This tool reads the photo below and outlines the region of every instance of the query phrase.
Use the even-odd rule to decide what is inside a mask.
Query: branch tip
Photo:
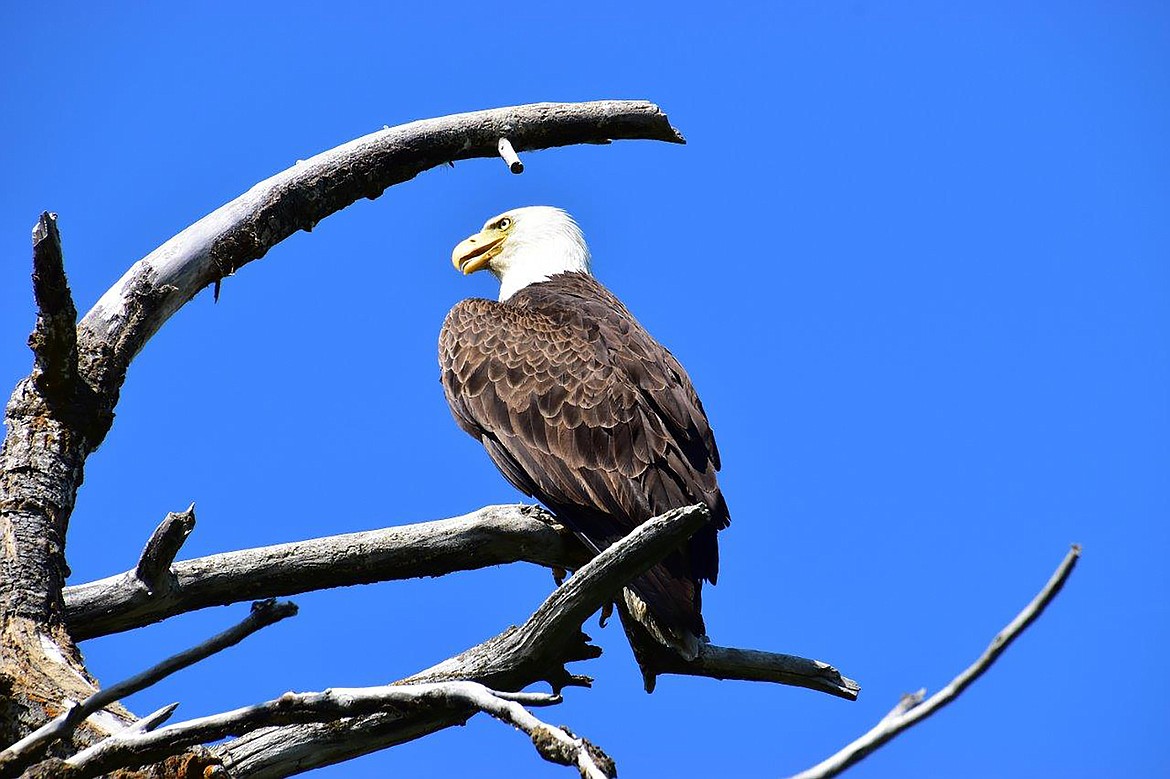
[[[838,752],[818,764],[795,775],[790,779],[831,779],[861,760],[907,729],[933,714],[953,701],[974,682],[985,673],[1013,641],[1040,616],[1060,591],[1071,574],[1080,555],[1080,545],[1074,544],[1043,588],[1021,612],[1001,631],[997,634],[982,655],[941,690],[925,700],[926,692],[924,688],[915,693],[904,695],[897,705],[870,730]]]
[[[35,365],[33,376],[35,383],[51,406],[64,410],[70,408],[76,391],[78,362],[76,325],[77,313],[63,265],[63,252],[56,214],[47,211],[42,213],[32,231],[33,249],[32,285],[38,311],[35,327],[29,338],[29,346],[34,351]]]
[[[172,586],[170,569],[179,551],[194,528],[196,521],[193,502],[184,512],[169,512],[154,531],[144,547],[135,571],[135,577],[146,587],[148,594],[155,597],[167,594]]]
[[[524,164],[519,158],[510,141],[505,137],[501,137],[498,142],[498,150],[500,155],[508,166],[510,171],[514,174],[521,174],[524,170]]]

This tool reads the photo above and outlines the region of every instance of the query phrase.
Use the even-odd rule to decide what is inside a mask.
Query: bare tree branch
[[[577,569],[589,559],[589,554],[573,534],[536,506],[506,505],[486,507],[459,517],[213,555],[172,564],[170,587],[151,593],[134,571],[64,589],[66,619],[71,633],[78,641],[135,628],[199,608],[273,597],[282,597],[328,588],[444,574],[519,561]]]
[[[756,650],[748,650],[707,644],[700,647],[699,656],[690,662],[676,655],[673,660],[676,664],[663,666],[659,673],[699,676],[721,679],[733,679],[749,681],[763,681],[802,687],[826,693],[849,700],[856,700],[861,686],[855,681],[841,675],[837,669],[827,663],[797,656]]]
[[[588,678],[571,675],[563,666],[568,662],[597,656],[600,652],[580,630],[580,624],[631,579],[645,571],[682,542],[704,522],[708,513],[702,505],[672,511],[650,520],[588,562],[548,598],[521,627],[514,627],[448,660],[403,680],[402,685],[471,680],[500,690],[517,690],[542,680],[551,682],[555,691],[567,685],[587,685]],[[213,749],[234,777],[261,777],[271,779],[349,759],[465,722],[472,712],[450,708],[376,715],[348,720],[342,734],[335,725],[299,725],[252,732]]]
[[[68,707],[65,712],[0,753],[0,777],[14,776],[51,743],[67,738],[83,720],[114,702],[147,688],[167,677],[239,642],[256,631],[296,614],[298,608],[290,602],[270,601],[255,602],[248,617],[237,625],[192,648],[179,653],[128,679],[99,691],[81,702]]]
[[[584,779],[611,779],[616,776],[616,767],[612,759],[589,741],[577,737],[566,729],[546,724],[533,715],[517,701],[502,693],[494,692],[478,684],[466,682],[453,682],[445,684],[469,685],[467,693],[475,708],[517,728],[529,735],[539,754],[546,760],[559,764],[576,766]],[[560,696],[549,696],[558,701]]]
[[[494,691],[481,684],[463,681],[385,686],[366,688],[337,688],[315,693],[287,693],[273,700],[227,712],[186,721],[145,732],[133,726],[65,760],[69,779],[85,779],[114,769],[154,763],[187,748],[267,726],[330,721],[382,712],[397,712],[449,710],[469,715],[481,711],[528,734],[541,757],[554,763],[577,766],[582,775],[594,779],[606,779],[617,774],[612,760],[595,746],[561,728],[545,724],[524,707],[559,704],[559,696],[536,693],[510,693]]]
[[[1061,590],[1074,569],[1081,553],[1081,546],[1074,544],[1045,586],[1025,608],[1002,630],[997,634],[982,655],[945,687],[924,702],[925,690],[905,696],[876,726],[835,754],[813,767],[794,775],[791,779],[826,779],[836,776],[874,751],[908,728],[930,716],[954,700],[968,687],[984,674],[1015,639],[1038,618]]]

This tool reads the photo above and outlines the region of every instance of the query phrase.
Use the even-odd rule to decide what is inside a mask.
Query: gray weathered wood
[[[823,692],[849,700],[856,700],[860,690],[858,683],[844,676],[835,668],[827,663],[794,655],[705,644],[701,646],[698,657],[692,660],[676,657],[673,664],[664,666],[661,673],[700,676],[712,678],[770,682],[802,687]]]

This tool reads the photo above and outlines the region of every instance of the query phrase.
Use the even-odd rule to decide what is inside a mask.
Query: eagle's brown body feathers
[[[720,457],[702,405],[680,363],[638,324],[621,302],[587,273],[564,273],[522,288],[504,303],[473,298],[457,304],[448,315],[440,336],[441,381],[458,425],[483,443],[493,461],[514,486],[541,501],[595,550],[602,550],[645,520],[673,508],[702,502],[710,509],[711,521],[685,547],[630,584],[672,644],[705,635],[700,596],[702,579],[715,583],[718,570],[716,532],[729,524],[728,510],[716,480]]]

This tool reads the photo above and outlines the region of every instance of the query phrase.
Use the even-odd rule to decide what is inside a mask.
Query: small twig
[[[913,695],[906,695],[875,727],[835,754],[815,766],[795,775],[790,779],[825,779],[836,776],[877,749],[908,728],[928,717],[954,700],[987,670],[1015,639],[1039,617],[1060,591],[1071,574],[1080,556],[1081,550],[1075,543],[1045,586],[1027,606],[1002,630],[996,635],[989,646],[979,658],[941,690],[922,703],[924,689]]]
[[[510,171],[514,174],[519,174],[523,172],[524,168],[524,163],[520,160],[511,143],[507,138],[503,137],[498,140],[498,150],[500,155],[508,166]]]
[[[235,626],[194,647],[179,653],[128,679],[99,691],[83,701],[71,706],[63,713],[32,733],[0,752],[0,777],[12,776],[51,743],[66,738],[86,718],[110,704],[153,685],[167,677],[239,642],[253,633],[285,618],[296,614],[298,608],[291,602],[263,601],[254,604],[248,617]]]
[[[141,554],[135,573],[137,579],[145,585],[149,594],[153,596],[165,593],[170,589],[170,567],[179,551],[195,526],[194,502],[185,512],[169,512],[152,534]]]
[[[126,734],[150,732],[166,722],[173,714],[180,704],[176,702],[162,707],[139,720],[132,723],[122,732]]]
[[[119,767],[152,763],[196,745],[211,742],[233,734],[275,725],[318,722],[406,709],[431,708],[482,711],[527,733],[543,758],[557,763],[576,766],[588,779],[607,779],[616,775],[613,763],[601,750],[561,728],[548,725],[526,710],[525,706],[549,706],[560,702],[559,696],[536,693],[500,693],[475,682],[457,681],[414,685],[389,685],[367,688],[337,688],[315,693],[287,693],[276,699],[240,709],[178,723],[145,733],[124,730],[67,759],[77,778],[98,775]]]
[[[575,735],[562,727],[553,726],[543,722],[512,698],[515,694],[504,695],[477,684],[464,682],[455,684],[468,687],[466,693],[470,703],[480,710],[501,721],[512,725],[529,735],[538,752],[544,759],[558,764],[576,766],[584,779],[611,779],[616,776],[616,766],[611,758],[590,742]]]

